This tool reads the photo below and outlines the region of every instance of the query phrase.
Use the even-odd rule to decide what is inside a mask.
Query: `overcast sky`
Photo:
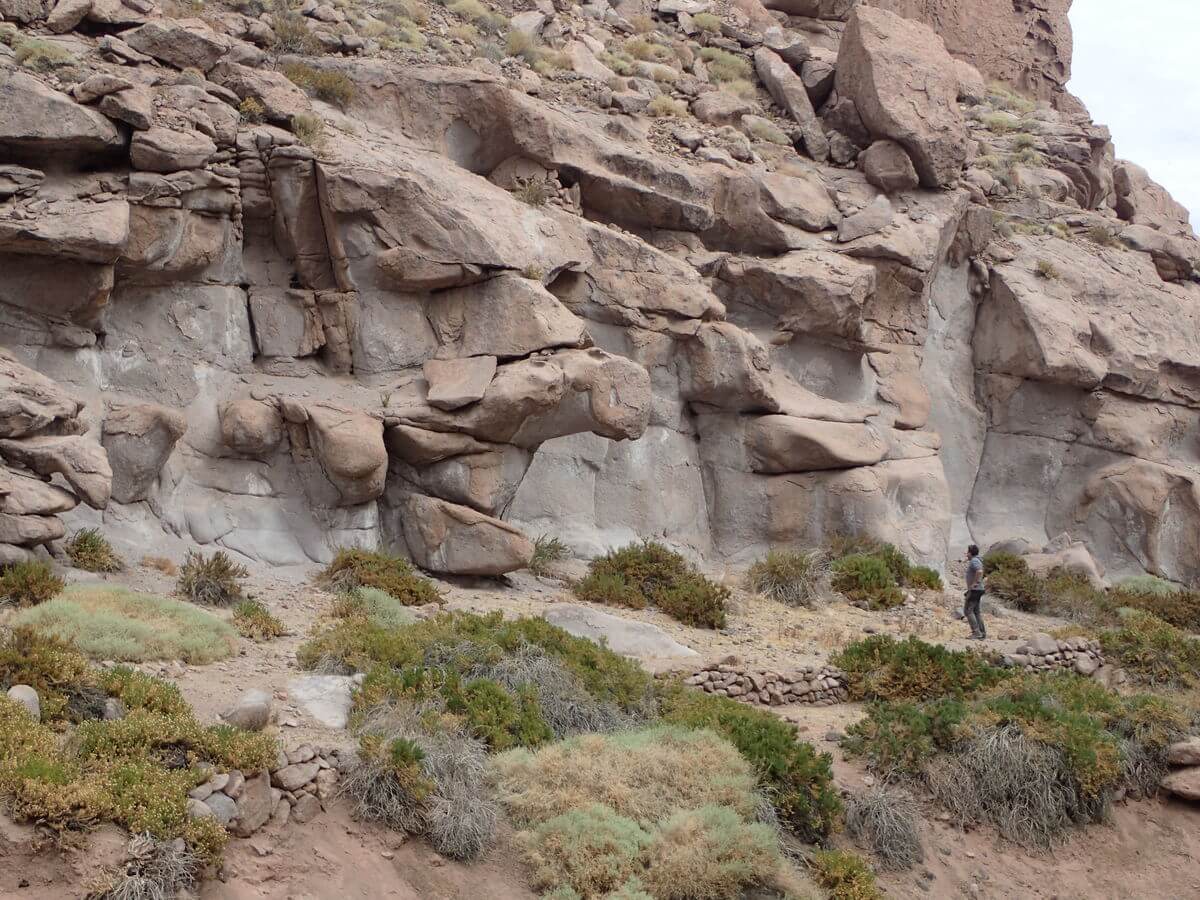
[[[1193,0],[1075,0],[1070,15],[1074,33],[1073,72],[1068,88],[1084,101],[1096,122],[1110,126],[1118,157],[1137,162],[1170,191],[1175,199],[1189,208],[1194,229],[1200,227],[1200,2]]]

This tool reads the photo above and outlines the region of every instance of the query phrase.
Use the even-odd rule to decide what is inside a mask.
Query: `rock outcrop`
[[[528,564],[532,534],[554,533],[583,555],[649,535],[708,559],[743,562],[773,545],[818,543],[847,530],[894,542],[920,562],[943,566],[951,543],[1022,540],[1039,549],[1064,532],[1080,545],[1049,551],[1097,579],[1150,571],[1183,583],[1200,578],[1200,365],[1194,345],[1199,250],[1185,210],[1134,164],[1116,160],[1110,135],[1063,91],[1070,64],[1065,0],[999,7],[976,0],[777,0],[733,5],[721,34],[698,29],[684,4],[660,4],[646,59],[622,58],[633,11],[545,7],[520,13],[511,25],[575,72],[471,58],[453,41],[399,52],[370,37],[372,23],[322,4],[297,15],[283,55],[271,20],[221,8],[199,21],[119,3],[13,0],[13,41],[50,31],[72,65],[27,65],[0,49],[0,346],[0,443],[4,558],[22,558],[75,524],[78,499],[102,510],[105,530],[116,543],[206,545],[279,566],[326,561],[340,544],[382,545],[435,572],[495,576]],[[439,10],[439,29],[460,14]]]

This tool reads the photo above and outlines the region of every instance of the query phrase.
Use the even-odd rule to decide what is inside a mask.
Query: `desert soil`
[[[922,827],[925,861],[905,873],[881,873],[880,882],[890,897],[1151,900],[1200,896],[1200,811],[1172,801],[1150,800],[1117,805],[1110,823],[1080,831],[1051,853],[1033,853],[1002,842],[990,828],[963,832],[939,818],[939,809],[927,803]],[[531,897],[510,836],[505,835],[487,859],[469,866],[444,859],[422,842],[352,820],[347,804],[338,800],[313,822],[263,830],[250,839],[231,841],[221,873],[200,890],[202,900],[338,900],[342,897],[385,900],[481,898],[508,900]],[[783,668],[827,659],[836,648],[867,633],[912,634],[951,646],[966,646],[966,626],[952,615],[958,602],[953,592],[921,592],[898,611],[870,613],[836,600],[814,610],[791,608],[736,591],[730,625],[723,633],[689,628],[653,611],[621,611],[622,616],[654,624],[700,654],[694,660],[642,660],[650,669],[694,669],[701,661],[733,654],[757,667]],[[247,591],[265,604],[290,630],[286,636],[264,643],[241,641],[238,656],[203,667],[158,662],[142,668],[176,682],[203,721],[214,721],[243,691],[254,688],[272,691],[277,700],[280,742],[288,749],[307,742],[324,747],[352,747],[348,732],[325,728],[287,700],[288,682],[298,676],[295,651],[329,607],[333,597],[311,585],[313,571],[293,569],[253,573]],[[0,898],[43,900],[85,896],[89,878],[120,855],[121,839],[109,828],[93,833],[84,848],[30,847],[37,842],[34,830],[0,817]],[[442,582],[448,608],[537,616],[555,603],[577,603],[564,581],[518,573],[504,582]],[[859,790],[872,780],[859,763],[845,758],[829,733],[842,731],[863,715],[861,705],[849,703],[825,707],[792,705],[775,710],[797,724],[804,737],[832,755],[837,783],[844,790]],[[1059,623],[1047,618],[992,609],[989,646],[1004,650]],[[170,593],[174,579],[153,569],[136,567],[105,579],[140,590]],[[578,571],[578,563],[567,563],[561,572]],[[94,580],[95,576],[74,573],[76,580]]]

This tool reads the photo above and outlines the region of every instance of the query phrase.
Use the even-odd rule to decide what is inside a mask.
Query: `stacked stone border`
[[[774,706],[793,704],[831,705],[848,699],[847,675],[835,667],[827,665],[810,666],[784,671],[746,668],[733,657],[709,664],[685,680],[687,684],[711,693],[755,704]]]

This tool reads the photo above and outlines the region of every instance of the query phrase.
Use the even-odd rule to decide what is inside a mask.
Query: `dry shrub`
[[[284,635],[286,630],[282,622],[276,617],[260,602],[253,600],[239,602],[234,608],[232,622],[237,631],[244,637],[257,641],[262,641]]]
[[[1134,611],[1123,618],[1119,627],[1102,631],[1100,638],[1107,659],[1119,663],[1136,680],[1153,686],[1184,689],[1196,687],[1200,680],[1200,640],[1149,613]]]
[[[628,883],[640,870],[640,858],[650,838],[646,830],[630,819],[601,804],[592,804],[551,818],[521,836],[520,841],[532,870],[533,888],[548,891],[569,889],[577,896],[591,897],[604,896]]]
[[[547,177],[530,176],[514,178],[514,186],[511,192],[517,199],[529,205],[539,207],[544,206],[557,193],[552,179]]]
[[[1030,739],[1016,726],[984,730],[950,756],[935,760],[926,773],[926,783],[937,801],[964,827],[986,822],[994,826],[1003,837],[1028,848],[1049,849],[1071,825],[1095,820],[1103,810],[1102,801],[1090,799],[1078,790],[1077,783],[1060,751]]]
[[[318,98],[344,109],[352,102],[356,94],[356,88],[354,82],[342,72],[331,69],[317,69],[301,63],[291,63],[283,67],[283,74],[297,86],[309,92]]]
[[[752,563],[747,573],[747,582],[750,590],[791,606],[813,606],[829,586],[830,567],[828,554],[818,548],[804,551],[771,550],[764,559]]]
[[[728,807],[710,806],[677,812],[657,827],[645,852],[646,870],[642,878],[648,893],[657,900],[714,900],[742,896],[746,885],[769,882],[782,865],[777,835],[769,825],[749,823]]]
[[[711,33],[720,33],[722,21],[719,17],[711,13],[704,12],[693,15],[693,23],[703,31]]]
[[[172,900],[182,892],[193,888],[198,882],[203,866],[202,860],[180,839],[165,841],[156,839],[147,832],[132,837],[128,845],[125,863],[121,871],[113,876],[103,889],[90,896],[93,900]]]
[[[207,558],[199,552],[188,550],[175,587],[178,592],[194,602],[204,605],[224,607],[232,606],[244,599],[241,581],[250,574],[245,567],[235,562],[223,551],[217,551]]]
[[[350,619],[358,617],[366,618],[369,622],[383,628],[397,628],[412,624],[417,621],[417,617],[395,597],[377,588],[365,587],[358,587],[339,595],[331,611],[332,615],[336,618]]]
[[[319,149],[324,141],[324,122],[316,116],[304,114],[298,114],[291,117],[291,131],[300,142],[311,148]]]
[[[622,711],[618,704],[599,700],[591,696],[581,682],[559,661],[534,644],[523,644],[514,652],[493,663],[478,665],[469,670],[468,678],[492,680],[513,693],[527,687],[534,692],[542,716],[557,739],[585,733],[605,733],[628,727],[635,723],[635,717]]]
[[[78,530],[64,545],[65,551],[75,567],[91,572],[106,573],[118,571],[124,567],[124,563],[98,529],[92,528]]]
[[[248,96],[239,103],[238,108],[239,115],[242,121],[251,124],[258,124],[264,122],[266,118],[266,111],[265,107],[259,100],[252,96]]]
[[[165,557],[153,556],[144,556],[139,563],[144,567],[154,569],[164,574],[175,577],[178,573],[178,566],[171,560]]]
[[[105,586],[72,586],[55,599],[17,614],[12,623],[68,642],[92,658],[137,662],[162,659],[179,659],[192,664],[204,664],[231,656],[236,646],[233,628],[215,617],[181,601]]]
[[[426,837],[438,852],[455,859],[470,860],[480,856],[493,839],[498,817],[486,783],[486,751],[483,744],[436,710],[407,705],[379,707],[367,715],[359,729],[362,761],[343,781],[341,790],[355,801],[355,816]],[[394,751],[402,748],[407,752],[401,756]]]
[[[36,38],[27,38],[16,43],[14,57],[17,63],[25,68],[41,73],[46,73],[76,64],[76,58],[63,46],[53,41]]]
[[[694,731],[670,725],[608,735],[584,735],[549,745],[535,752],[522,749],[501,754],[493,759],[499,795],[516,823],[527,826],[598,802],[646,826],[664,819],[679,809],[693,809],[712,804],[727,806],[746,819],[752,819],[758,807],[755,771],[731,744],[708,731]]]
[[[808,860],[809,868],[816,881],[829,892],[830,900],[883,900],[884,895],[876,885],[874,873],[863,859],[856,854],[839,850],[813,851]]]
[[[920,815],[919,807],[911,794],[903,790],[887,787],[878,787],[850,797],[846,805],[846,823],[849,834],[860,844],[873,852],[883,868],[897,870],[906,869],[923,860],[924,856],[917,828]]]
[[[700,52],[701,58],[706,64],[710,77],[716,82],[726,82],[749,81],[752,77],[752,70],[750,64],[744,57],[719,48],[711,47],[705,47]]]
[[[12,605],[23,608],[40,604],[57,595],[65,587],[65,582],[56,575],[48,563],[39,560],[18,562],[7,567],[0,575],[0,607]]]
[[[745,127],[750,137],[761,142],[771,143],[783,146],[791,146],[792,142],[786,133],[771,121],[760,117],[754,117]]]
[[[689,109],[687,103],[682,100],[676,100],[664,94],[660,94],[651,100],[647,107],[647,113],[653,117],[672,117],[681,118],[689,115]]]

